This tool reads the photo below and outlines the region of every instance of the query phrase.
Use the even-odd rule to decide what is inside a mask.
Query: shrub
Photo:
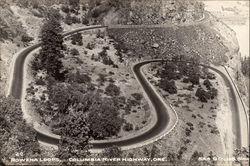
[[[205,80],[204,80],[203,84],[205,85],[207,89],[210,89],[212,85],[210,81],[207,79]]]
[[[197,96],[201,102],[207,102],[207,101],[209,98],[208,93],[204,90],[202,88],[198,88],[195,94],[195,96]]]
[[[86,17],[82,17],[82,24],[87,25],[89,25],[89,21]]]
[[[76,82],[80,84],[83,83],[88,83],[92,80],[91,79],[87,74],[80,74],[80,72],[78,71],[75,73],[69,73],[67,77],[68,77],[68,82]]]
[[[110,96],[119,96],[120,94],[120,88],[118,87],[114,84],[110,83],[105,89],[105,93]]]
[[[78,75],[77,76],[77,83],[86,83],[91,81],[91,78],[86,74],[80,74]]]
[[[215,79],[216,78],[214,74],[209,72],[207,74],[207,79]]]
[[[74,56],[76,56],[80,55],[78,50],[76,48],[72,48],[74,49],[71,49],[70,54]]]
[[[199,75],[197,74],[193,74],[189,76],[189,78],[190,82],[194,85],[199,85]]]
[[[97,38],[104,38],[105,35],[104,32],[103,32],[100,30],[99,29],[96,35]]]
[[[21,41],[27,43],[25,42],[29,42],[33,40],[33,38],[27,35],[22,35],[21,40]]]
[[[170,93],[170,94],[174,94],[177,93],[177,87],[175,85],[175,81],[171,80],[173,81],[169,81],[168,79],[164,78],[165,79],[161,79],[159,84],[160,88],[161,88],[166,91]]]
[[[68,13],[65,18],[64,21],[66,24],[71,25],[72,24],[81,23],[80,19],[74,16],[72,16]]]
[[[87,48],[91,50],[95,47],[95,44],[93,43],[88,43],[86,47]]]
[[[133,124],[126,122],[124,126],[123,127],[124,132],[125,131],[129,131],[133,130]]]
[[[46,85],[45,81],[41,78],[40,77],[37,81],[36,79],[36,84],[39,85]]]
[[[71,36],[71,43],[74,45],[78,44],[80,46],[84,45],[83,44],[82,39],[83,41],[82,35],[79,33],[77,33]]]
[[[64,19],[64,23],[68,25],[71,25],[72,24],[72,20],[70,14],[68,13]]]
[[[142,101],[141,100],[143,96],[139,93],[132,93],[134,94],[130,94],[138,101]]]
[[[70,10],[68,6],[64,5],[63,6],[62,4],[61,9],[63,12],[68,14]]]
[[[210,98],[210,99],[214,99],[218,94],[218,90],[214,88],[212,88],[208,91]]]
[[[189,78],[183,78],[183,83],[188,83],[189,82]]]
[[[74,16],[71,17],[72,21],[73,24],[81,23],[81,20],[78,18]]]
[[[103,57],[102,58],[103,64],[108,65],[114,65],[114,63],[111,59],[110,57],[105,56]]]

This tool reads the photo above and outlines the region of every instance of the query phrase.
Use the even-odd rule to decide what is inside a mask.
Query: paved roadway
[[[107,147],[111,145],[124,146],[128,146],[138,144],[154,138],[161,134],[167,126],[168,128],[169,118],[169,111],[173,111],[166,107],[166,103],[164,103],[160,96],[149,84],[145,77],[141,72],[140,68],[144,65],[153,62],[158,62],[163,60],[158,58],[157,60],[153,60],[141,62],[133,66],[133,70],[138,80],[153,106],[156,112],[157,117],[157,121],[155,125],[149,130],[137,136],[128,139],[120,140],[115,140],[108,142],[97,142],[93,143],[93,148],[99,149]],[[41,42],[25,49],[19,53],[16,59],[14,64],[13,77],[11,80],[11,85],[9,95],[11,95],[18,99],[21,99],[22,93],[23,82],[23,78],[24,62],[29,53],[34,50],[41,46]],[[232,99],[231,107],[233,108],[233,112],[235,112],[234,121],[236,128],[240,128],[239,117],[238,112],[239,112],[236,100],[236,95],[232,89],[232,85],[228,79],[228,77],[218,69],[207,66],[211,69],[220,74],[225,81],[226,85],[230,88],[231,93],[229,94],[233,100]],[[58,144],[59,139],[51,136],[45,133],[43,133],[37,130],[38,136],[39,141],[45,142],[51,144]],[[86,30],[101,28],[105,28],[108,26],[90,26],[88,27],[80,28],[64,34],[65,37],[78,32]],[[235,134],[237,138],[241,138],[241,130],[234,130]],[[236,143],[238,148],[241,146],[241,139],[237,139]]]

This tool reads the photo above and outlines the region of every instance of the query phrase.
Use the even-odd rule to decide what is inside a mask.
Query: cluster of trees
[[[49,76],[61,81],[65,79],[66,70],[65,72],[63,69],[63,65],[61,59],[64,55],[62,51],[63,51],[64,48],[63,43],[62,28],[60,24],[60,15],[58,11],[54,9],[50,9],[46,18],[46,21],[42,27],[40,36],[42,44],[41,49],[38,55],[37,55],[32,63],[32,68],[34,72],[35,73],[36,73],[40,70],[45,70]]]
[[[182,56],[177,56],[172,57],[172,61],[170,61],[163,63],[163,65],[162,69],[157,71],[157,75],[160,76],[161,79],[159,83],[159,86],[163,89],[167,91],[171,94],[177,93],[177,88],[175,85],[175,80],[181,79],[184,76],[183,82],[188,83],[188,82],[192,83],[192,87],[194,85],[198,85],[200,84],[199,79],[200,81],[200,73],[199,60],[195,59],[187,59],[185,56],[185,60]],[[193,63],[188,63],[184,61],[192,62]]]
[[[218,93],[217,89],[213,88],[213,87],[211,88],[207,91],[202,88],[203,87],[199,87],[196,92],[195,95],[196,96],[198,97],[201,102],[206,102],[210,99],[214,99],[218,94]]]
[[[96,139],[102,139],[113,136],[117,135],[120,130],[123,123],[123,119],[119,117],[119,113],[118,110],[119,108],[112,98],[95,98],[94,104],[89,108],[90,110],[89,115],[87,120],[89,125],[90,125],[91,135]]]
[[[71,112],[64,117],[62,117],[62,124],[60,132],[61,134],[61,139],[58,148],[57,157],[61,159],[61,160],[65,160],[65,161],[67,165],[67,160],[70,158],[83,158],[87,157],[90,153],[89,152],[89,148],[91,147],[89,144],[89,140],[91,137],[91,135],[88,123],[86,121],[86,115],[83,114],[83,112]]]
[[[0,97],[0,136],[1,134],[0,141],[0,152],[1,156],[0,160],[3,158],[9,159],[15,157],[16,157],[17,152],[21,153],[22,157],[27,157],[32,158],[41,156],[40,155],[40,150],[39,145],[37,139],[36,133],[32,127],[26,124],[25,120],[23,118],[22,112],[21,110],[20,101],[15,99],[11,97],[5,98],[7,97]]]

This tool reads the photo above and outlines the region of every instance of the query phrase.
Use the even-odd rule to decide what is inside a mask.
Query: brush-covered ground
[[[107,139],[113,136],[113,138],[125,138],[126,136],[130,136],[148,128],[150,124],[155,120],[152,116],[150,108],[148,103],[143,96],[142,90],[139,85],[132,72],[130,66],[127,66],[119,61],[115,47],[115,42],[107,36],[105,30],[90,30],[92,31],[85,32],[81,34],[79,33],[70,37],[66,38],[64,42],[67,48],[64,52],[65,57],[62,59],[64,68],[68,71],[65,82],[63,84],[67,86],[72,85],[81,89],[80,93],[83,95],[97,95],[101,98],[110,99],[116,101],[115,106],[115,113],[118,114],[120,123],[117,133],[109,135],[109,137],[104,137],[101,139]],[[48,93],[48,88],[42,79],[47,75],[40,71],[36,76],[29,84],[29,88],[27,90],[27,100],[31,102],[42,117],[40,120],[53,129],[56,134],[60,128],[58,125],[61,121],[60,115],[51,115],[40,111],[48,101],[48,96],[52,95],[59,98],[56,100],[63,100],[63,98],[57,94],[59,89],[54,88]],[[104,119],[107,118],[112,118],[103,116],[103,120],[111,121],[113,119]],[[62,82],[57,84],[58,86],[62,86]],[[76,40],[71,38],[78,38]]]

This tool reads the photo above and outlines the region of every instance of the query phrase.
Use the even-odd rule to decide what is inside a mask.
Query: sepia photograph
[[[250,71],[249,38],[249,0],[0,0],[0,166],[103,166],[249,166],[249,91]]]

